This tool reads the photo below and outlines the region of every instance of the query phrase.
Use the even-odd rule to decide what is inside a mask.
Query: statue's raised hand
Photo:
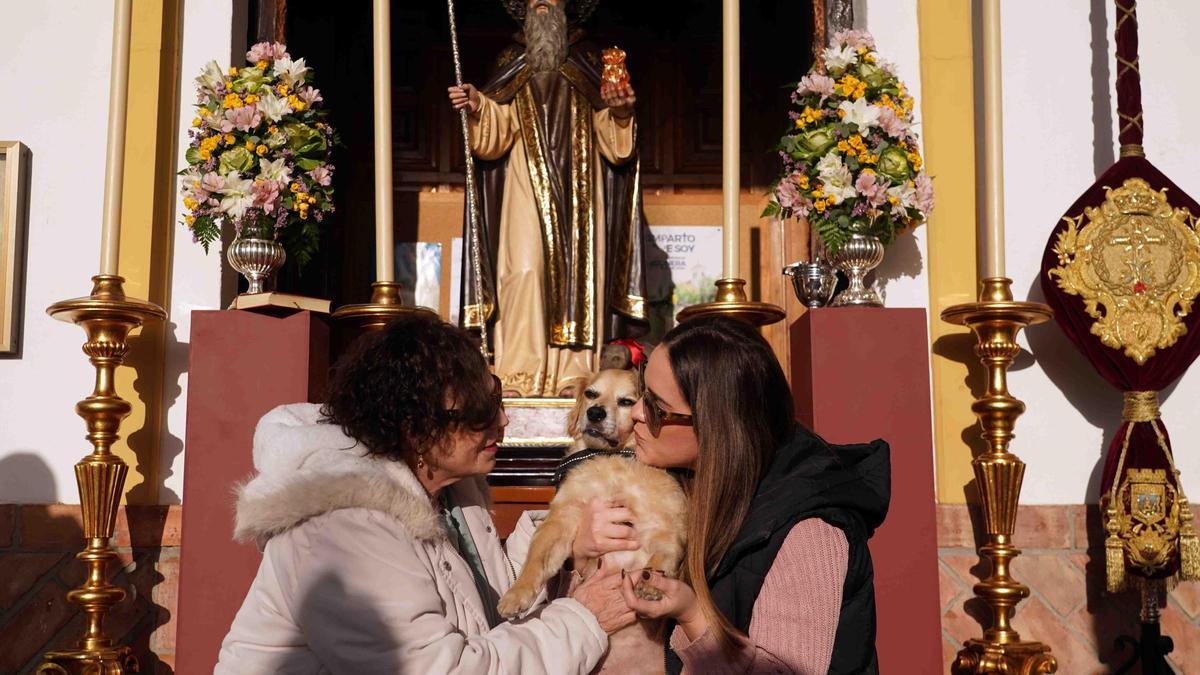
[[[455,110],[460,110],[466,108],[468,112],[473,114],[479,110],[480,104],[480,95],[477,89],[469,83],[465,83],[461,86],[452,86],[448,88],[448,94],[450,102]]]
[[[635,92],[629,84],[619,84],[605,81],[601,83],[600,94],[604,102],[612,111],[613,117],[627,118],[633,115],[633,107],[636,101]]]

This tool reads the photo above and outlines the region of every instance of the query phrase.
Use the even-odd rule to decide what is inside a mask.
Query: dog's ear
[[[566,426],[566,435],[574,438],[579,420],[585,409],[587,400],[585,394],[587,389],[595,378],[594,377],[583,379],[579,379],[576,384],[576,388],[575,403],[568,415]]]

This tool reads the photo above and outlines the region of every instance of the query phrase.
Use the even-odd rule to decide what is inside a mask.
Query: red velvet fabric
[[[1069,339],[1084,355],[1103,378],[1119,391],[1160,391],[1182,376],[1200,352],[1200,312],[1192,311],[1183,320],[1188,331],[1171,347],[1159,350],[1143,365],[1124,355],[1123,351],[1106,346],[1090,331],[1095,319],[1086,313],[1081,297],[1064,292],[1048,272],[1059,264],[1054,248],[1060,234],[1067,226],[1066,220],[1061,220],[1049,237],[1041,267],[1041,284],[1047,303],[1055,310],[1055,320]],[[1085,207],[1098,207],[1106,198],[1106,188],[1118,188],[1129,178],[1137,177],[1145,180],[1156,190],[1166,189],[1171,206],[1200,214],[1200,206],[1146,159],[1139,157],[1123,157],[1108,170],[1064,213],[1064,218],[1082,216]],[[1098,496],[1107,495],[1117,477],[1117,466],[1127,434],[1129,439],[1124,468],[1166,469],[1171,484],[1175,485],[1168,458],[1160,447],[1153,425],[1147,422],[1123,422],[1108,451]],[[1172,564],[1154,576],[1159,577],[1172,576],[1179,566]],[[1157,423],[1170,447],[1165,427],[1160,419]]]

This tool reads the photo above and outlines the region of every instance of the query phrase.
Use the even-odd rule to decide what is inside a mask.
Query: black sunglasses
[[[651,390],[646,387],[644,374],[645,370],[644,365],[639,371],[639,390],[644,403],[644,413],[649,431],[657,439],[663,426],[694,426],[693,415],[671,412],[663,409],[658,399]]]

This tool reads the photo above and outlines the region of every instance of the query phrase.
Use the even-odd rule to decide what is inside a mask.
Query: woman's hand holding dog
[[[658,570],[643,570],[623,573],[621,592],[626,605],[640,617],[653,619],[668,617],[675,619],[683,629],[689,640],[695,640],[704,634],[708,627],[708,623],[697,603],[695,593],[689,585],[679,580],[668,577]],[[635,583],[658,592],[651,594],[662,596],[657,599],[642,599],[647,593],[639,593],[635,591]]]
[[[609,552],[637,550],[640,546],[635,528],[636,518],[631,510],[615,502],[604,500],[595,496],[584,507],[579,529],[572,545],[572,553],[576,569],[582,571],[582,565],[588,561],[600,558]]]
[[[601,562],[598,570],[574,589],[570,596],[580,603],[594,615],[604,631],[610,635],[620,629],[630,625],[636,621],[636,614],[626,604],[621,587],[622,578],[618,573],[620,569],[614,566],[606,570]]]

